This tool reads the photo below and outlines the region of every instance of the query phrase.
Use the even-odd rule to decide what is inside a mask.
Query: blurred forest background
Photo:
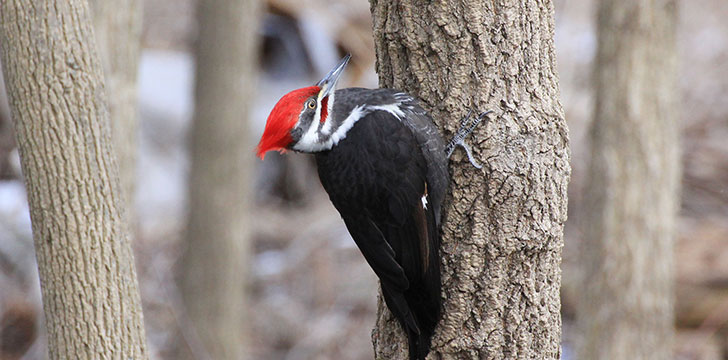
[[[281,155],[270,153],[265,162],[255,161],[250,225],[252,229],[247,325],[251,359],[369,359],[373,356],[370,335],[375,319],[377,283],[319,184],[311,158],[298,154]],[[728,25],[728,2],[721,0],[679,1],[679,120],[683,165],[682,191],[675,250],[676,304],[676,359],[728,359],[728,141]],[[135,202],[137,222],[133,241],[142,298],[148,345],[153,358],[173,359],[180,341],[193,348],[195,342],[176,281],[187,218],[188,130],[193,114],[194,46],[199,27],[195,16],[196,1],[189,0],[142,1],[143,19],[138,81],[139,142]],[[313,84],[346,52],[354,56],[344,80],[344,86],[377,87],[369,5],[366,1],[269,0],[263,5],[258,32],[261,41],[257,77],[243,95],[251,106],[248,144],[250,158],[269,112],[280,96],[292,89]],[[592,118],[593,100],[591,70],[596,47],[594,1],[556,0],[556,42],[562,101],[570,130],[573,170],[569,195],[569,216],[565,238],[562,299],[564,359],[574,358],[572,346],[579,335],[572,324],[579,296],[580,214],[584,214],[583,194],[589,160],[588,126]],[[27,206],[5,93],[0,90],[0,314],[14,314],[25,327],[14,329],[18,348],[29,347],[22,359],[44,359],[46,354],[39,285]]]

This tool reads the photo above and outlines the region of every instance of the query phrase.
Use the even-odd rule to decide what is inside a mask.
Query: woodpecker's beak
[[[330,94],[335,90],[336,84],[342,74],[344,69],[348,63],[352,55],[348,54],[321,80],[317,84],[321,89],[318,95],[318,101],[324,98]]]

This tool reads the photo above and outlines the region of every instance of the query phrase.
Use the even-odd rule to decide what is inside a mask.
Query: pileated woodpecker
[[[431,338],[440,316],[441,288],[439,247],[440,241],[439,229],[441,204],[449,182],[447,160],[455,144],[464,145],[461,140],[478,122],[463,125],[448,149],[428,114],[411,95],[394,90],[354,88],[335,90],[335,86],[349,60],[348,55],[316,85],[295,90],[283,96],[271,111],[263,134],[257,148],[257,154],[262,160],[267,151],[276,150],[283,152],[289,150],[314,154],[321,182],[355,242],[381,282],[382,295],[388,307],[408,335],[410,360],[424,359],[429,352]]]

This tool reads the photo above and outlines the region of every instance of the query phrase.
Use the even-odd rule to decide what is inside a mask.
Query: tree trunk
[[[140,47],[141,21],[141,8],[138,0],[91,0],[89,3],[93,12],[94,26],[99,53],[105,76],[107,92],[109,96],[109,110],[111,122],[111,135],[119,166],[119,171],[127,212],[127,217],[132,225],[132,233],[136,219],[134,202],[136,171],[137,135],[137,120],[136,113],[137,93],[136,84]]]
[[[582,359],[668,359],[672,357],[673,315],[673,244],[676,214],[678,206],[679,162],[675,98],[676,55],[675,50],[676,4],[674,0],[617,0],[598,3],[598,48],[595,73],[596,103],[592,130],[592,157],[585,201],[588,209],[584,225],[583,291],[578,310],[579,332],[583,337],[579,347]]]
[[[141,308],[133,259],[128,236],[115,157],[112,151],[109,129],[109,120],[102,71],[96,54],[89,10],[85,1],[29,1],[8,0],[0,2],[0,39],[3,69],[10,101],[28,196],[47,328],[49,352],[52,359],[147,359]]]
[[[198,6],[199,32],[197,47],[195,116],[191,134],[190,210],[186,238],[186,250],[182,259],[180,287],[195,337],[188,337],[190,350],[187,355],[193,358],[228,359],[240,359],[243,355],[245,315],[245,291],[247,275],[249,228],[247,205],[250,201],[250,173],[253,157],[253,146],[248,140],[247,115],[255,87],[251,85],[256,67],[258,10],[257,0],[202,0]]]
[[[430,2],[413,0],[387,1],[371,0],[380,86],[404,90],[420,97],[443,132],[451,136],[469,107],[482,111],[490,109],[495,111],[490,121],[482,123],[469,139],[476,159],[485,166],[480,171],[469,164],[462,151],[453,154],[451,194],[446,203],[442,232],[444,313],[433,341],[432,358],[457,359],[558,359],[560,355],[560,267],[563,230],[567,209],[567,187],[570,171],[567,129],[560,101],[553,39],[554,27],[553,4],[549,1],[474,1]],[[377,359],[405,359],[407,344],[401,329],[380,301],[378,321],[372,336]]]

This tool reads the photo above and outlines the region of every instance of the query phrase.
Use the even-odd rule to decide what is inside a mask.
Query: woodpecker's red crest
[[[283,152],[288,149],[306,152],[312,152],[330,148],[336,142],[331,140],[333,124],[327,124],[333,105],[336,84],[348,62],[351,56],[347,56],[335,67],[315,86],[307,87],[295,90],[283,96],[275,106],[268,117],[265,129],[257,148],[257,156],[263,159],[266,152],[272,150]]]
[[[263,159],[267,151],[275,150],[284,152],[294,141],[291,135],[292,131],[299,119],[299,115],[305,110],[306,101],[322,90],[317,86],[312,86],[292,91],[282,97],[274,107],[267,120],[264,132],[257,147],[257,156]]]

